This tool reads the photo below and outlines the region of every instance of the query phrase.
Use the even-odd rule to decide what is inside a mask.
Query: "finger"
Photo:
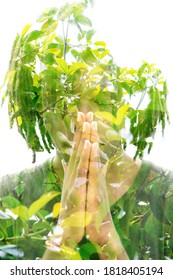
[[[82,134],[83,122],[85,122],[85,117],[84,113],[80,112],[78,112],[77,119],[77,123],[76,130],[73,141],[74,149],[77,147],[78,147],[81,137]]]
[[[90,140],[90,123],[86,122],[83,122],[83,124],[81,138],[78,144],[78,148],[76,157],[76,161],[78,162],[81,156],[82,150],[83,152],[84,144],[85,140]]]
[[[97,142],[99,142],[99,139],[97,127],[97,122],[96,121],[92,121],[90,127],[91,125],[91,134],[90,132],[91,135],[90,140],[92,143]]]
[[[74,185],[71,189],[70,194],[71,203],[74,207],[78,207],[77,211],[85,211],[86,193],[87,178],[89,162],[89,158],[90,154],[91,144],[89,140],[86,140],[84,144],[84,146],[77,169],[76,177],[74,181]]]
[[[89,140],[85,140],[84,147],[83,151],[82,152],[81,156],[77,170],[77,179],[85,179],[81,181],[85,181],[84,182],[83,186],[84,185],[86,186],[88,171],[89,167],[89,161],[91,146],[91,144]]]
[[[85,121],[85,117],[84,113],[80,112],[78,112],[77,119],[77,125],[76,130],[73,141],[73,148],[71,156],[69,162],[69,166],[68,170],[71,175],[75,162],[76,158],[76,156],[81,139],[83,126],[83,122]],[[68,175],[69,177],[69,174]]]
[[[94,112],[88,112],[86,115],[86,121],[90,123],[93,121],[93,116],[94,118],[93,113]]]
[[[91,151],[89,165],[88,185],[87,196],[87,211],[92,212],[94,212],[98,210],[98,206],[100,202],[100,194],[98,186],[99,178],[99,146],[97,142],[93,143],[91,147]]]

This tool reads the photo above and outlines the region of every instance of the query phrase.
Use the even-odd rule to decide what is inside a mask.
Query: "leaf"
[[[144,63],[139,69],[137,73],[138,77],[141,77],[145,69],[148,65],[148,63]]]
[[[90,48],[88,48],[82,52],[81,55],[82,60],[87,64],[91,66],[93,66],[94,63],[97,63],[97,59],[93,52]]]
[[[91,243],[86,243],[82,245],[80,249],[80,255],[81,255],[83,260],[90,260],[92,255],[95,254],[101,253],[101,249],[97,244]]]
[[[6,245],[4,246],[0,246],[0,250],[17,258],[22,258],[24,255],[23,251],[20,249],[16,247],[18,246],[14,245]]]
[[[0,219],[1,219],[5,220],[10,218],[6,213],[1,210],[0,211]]]
[[[21,116],[18,116],[17,118],[17,122],[18,126],[21,126],[22,124],[22,120]]]
[[[127,82],[122,82],[121,84],[124,89],[131,95],[133,94],[133,92],[131,88]]]
[[[46,36],[47,35],[53,32],[57,29],[58,23],[58,21],[56,20],[47,20],[49,21],[45,22],[41,28],[41,32],[42,30]]]
[[[22,30],[21,35],[24,36],[30,28],[31,28],[32,24],[26,24],[24,28]]]
[[[52,229],[51,228],[50,224],[46,221],[38,221],[34,223],[32,227],[32,229],[35,233],[36,232],[43,229],[47,229],[48,231]]]
[[[96,41],[94,44],[98,46],[101,46],[106,47],[106,43],[103,41]]]
[[[100,90],[100,85],[96,85],[98,86],[91,88],[84,93],[84,97],[85,95],[87,99],[91,99],[95,97],[99,94]]]
[[[92,29],[90,30],[86,33],[86,39],[89,43],[95,33],[95,30]]]
[[[29,208],[29,218],[33,216],[35,214],[42,208],[51,200],[55,197],[61,193],[54,191],[52,191],[43,195],[37,200],[33,202]]]
[[[57,13],[58,9],[57,7],[51,7],[53,8],[48,8],[44,11],[43,11],[41,15],[37,20],[38,22],[42,22],[49,19],[52,19],[55,14]]]
[[[62,244],[61,249],[63,253],[68,259],[69,260],[81,260],[81,257],[78,251],[66,246],[67,245]]]
[[[60,212],[60,208],[61,204],[60,202],[56,202],[58,203],[54,204],[53,209],[53,218],[57,218]]]
[[[27,35],[26,40],[25,38],[25,43],[26,43],[36,40],[41,37],[44,33],[44,32],[37,30],[35,30],[33,31]]]
[[[116,123],[118,126],[121,125],[121,124],[123,121],[128,110],[130,105],[128,104],[122,106],[118,109],[116,117]]]
[[[98,66],[93,68],[92,68],[88,74],[90,76],[91,75],[102,74],[104,70],[102,70],[104,69]]]
[[[83,15],[77,15],[79,16],[75,16],[75,20],[76,20],[78,24],[86,25],[91,27],[92,25],[92,23],[90,19]]]
[[[68,72],[68,66],[65,60],[61,58],[55,58],[55,59],[59,66],[59,68],[58,68],[56,67],[57,70],[60,69],[61,72],[65,74],[69,73]]]
[[[21,205],[17,207],[12,210],[13,213],[17,215],[21,218],[22,218],[27,221],[29,217],[28,214],[28,208],[25,206]]]
[[[10,208],[14,208],[21,205],[21,204],[17,199],[12,196],[8,196],[3,198],[2,199],[4,203],[5,201],[6,207],[12,209]]]
[[[100,111],[93,113],[96,114],[94,115],[100,117],[114,124],[117,124],[117,120],[116,119],[111,113],[104,111]]]
[[[57,55],[59,55],[61,51],[62,50],[60,50],[56,48],[50,48],[52,49],[48,49],[44,52],[47,53],[51,53]]]
[[[108,50],[106,50],[104,51],[99,54],[99,59],[102,59],[103,58],[111,52]]]
[[[79,227],[83,228],[88,225],[91,221],[92,217],[92,213],[87,212],[83,211],[78,211],[80,212],[77,212],[73,214],[69,217],[68,217],[61,222],[61,226],[64,228],[75,227]]]
[[[87,69],[88,67],[85,63],[79,62],[74,62],[76,63],[73,62],[69,69],[69,74],[72,75],[78,70],[81,69]]]

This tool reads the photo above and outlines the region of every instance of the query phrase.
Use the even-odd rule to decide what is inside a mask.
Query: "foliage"
[[[56,115],[59,122],[63,121],[65,125],[61,131],[66,131],[64,136],[69,140],[70,122],[76,114],[82,103],[89,105],[90,109],[94,111],[96,117],[101,118],[121,134],[123,130],[130,131],[131,138],[122,136],[122,141],[124,148],[130,143],[136,147],[136,152],[134,156],[142,158],[144,151],[150,152],[156,130],[160,126],[164,130],[168,115],[166,103],[167,91],[166,83],[159,69],[153,64],[143,62],[139,69],[127,68],[121,68],[114,61],[104,41],[95,41],[91,20],[85,14],[88,7],[94,1],[82,1],[71,4],[66,4],[59,8],[51,8],[44,11],[38,19],[36,30],[29,23],[24,27],[21,33],[17,35],[13,45],[9,67],[5,81],[7,86],[4,98],[8,97],[9,103],[9,114],[11,126],[16,122],[20,133],[34,152],[46,150],[49,152],[57,144],[46,122],[48,113],[52,119],[51,111]]]
[[[173,206],[173,184],[172,186],[173,173],[168,173],[164,170],[153,167],[144,163],[142,173],[138,176],[128,192],[117,202],[111,206],[111,210],[113,221],[130,259],[173,259],[173,218],[172,214]],[[42,257],[45,250],[45,242],[49,237],[48,233],[51,232],[56,224],[60,208],[61,195],[53,183],[48,192],[46,187],[41,196],[37,199],[32,201],[28,204],[20,198],[24,191],[24,187],[19,184],[17,188],[18,197],[12,194],[1,198],[0,203],[0,259],[33,259]],[[92,243],[87,239],[83,238],[75,250],[65,247],[62,248],[69,259],[82,259],[86,260],[97,259],[100,249],[99,245]],[[83,213],[78,212],[64,220],[64,226],[81,224]],[[38,172],[34,177],[37,182]],[[51,177],[50,182],[55,181]],[[90,220],[90,214],[86,219]]]
[[[16,122],[20,133],[34,153],[45,150],[49,151],[60,144],[61,152],[65,155],[71,144],[70,138],[74,131],[73,121],[82,103],[94,111],[95,118],[103,120],[113,128],[116,133],[102,135],[102,145],[117,139],[117,131],[121,136],[122,145],[132,144],[137,148],[134,157],[142,158],[145,151],[150,152],[156,131],[159,126],[164,130],[168,116],[166,101],[167,95],[167,86],[160,70],[154,65],[143,61],[139,69],[120,67],[116,64],[104,41],[95,41],[91,20],[85,14],[88,7],[93,1],[82,0],[78,3],[66,4],[62,7],[48,9],[42,13],[37,22],[36,29],[29,24],[24,27],[21,33],[17,35],[13,45],[9,67],[5,80],[6,89],[3,100],[8,99],[11,126]],[[172,251],[173,246],[172,229],[172,196],[173,192],[172,183],[172,174],[169,183],[161,170],[148,175],[146,167],[146,178],[137,178],[133,186],[111,209],[114,224],[131,259],[155,259],[159,254],[160,259],[173,258]],[[56,223],[60,208],[60,192],[54,190],[53,185],[42,191],[41,196],[30,203],[25,203],[20,199],[24,191],[23,183],[21,181],[17,188],[17,198],[13,194],[0,198],[0,259],[14,259],[42,257],[45,249],[45,242],[48,234]],[[70,259],[97,259],[100,249],[98,245],[83,239],[75,252],[68,248],[64,248]],[[77,217],[73,215],[65,221],[65,226],[73,224],[76,219],[81,222],[84,213],[77,212]],[[51,129],[51,122],[56,122],[59,133],[54,138],[54,133]],[[131,138],[123,136],[123,130],[131,133]],[[40,181],[36,185],[40,186],[45,185]],[[33,195],[39,191],[34,189]],[[28,186],[32,188],[33,182]],[[58,198],[55,204],[54,198]],[[55,141],[58,136],[58,143]]]

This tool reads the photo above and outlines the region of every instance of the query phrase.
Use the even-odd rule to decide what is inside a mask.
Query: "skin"
[[[121,165],[117,159],[113,164],[105,165],[101,164],[99,144],[100,142],[97,129],[97,122],[93,121],[93,116],[92,112],[85,113],[79,112],[77,120],[77,126],[73,141],[74,145],[73,150],[68,165],[62,163],[64,168],[64,178],[62,192],[61,206],[58,224],[57,226],[61,229],[61,233],[52,237],[44,256],[43,259],[59,259],[64,258],[59,251],[60,245],[64,244],[70,248],[74,249],[79,242],[83,239],[84,235],[92,242],[98,244],[100,247],[99,255],[100,259],[129,259],[113,223],[110,211],[110,205],[114,203],[129,189],[140,168],[140,163],[135,162],[122,152],[120,157]],[[71,225],[67,225],[65,221],[70,217],[79,213],[81,220],[80,226]],[[53,163],[54,171],[58,173],[60,162],[56,156]],[[112,187],[113,182],[121,186],[117,188]],[[80,214],[84,213],[90,217],[88,222],[85,215]],[[127,172],[121,172],[124,168]]]

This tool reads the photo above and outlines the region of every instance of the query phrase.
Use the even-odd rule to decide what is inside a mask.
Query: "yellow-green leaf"
[[[118,126],[121,125],[122,121],[123,121],[126,114],[129,108],[129,104],[127,104],[122,106],[118,109],[116,117],[111,114],[111,113],[104,111],[95,112],[94,114],[97,116],[102,118]]]
[[[118,109],[116,117],[116,123],[117,125],[121,125],[121,124],[124,119],[127,112],[129,108],[129,104],[127,104],[122,106]]]
[[[60,208],[61,204],[60,202],[56,202],[58,203],[54,204],[53,209],[53,218],[57,218],[60,212]]]
[[[77,63],[72,63],[72,64],[69,69],[69,73],[70,75],[74,74],[77,70],[82,69],[87,69],[88,67],[85,63],[79,62],[75,62]]]
[[[22,36],[24,36],[30,28],[31,28],[32,24],[26,24],[21,33]]]
[[[55,58],[55,59],[63,73],[66,74],[68,73],[68,66],[65,60],[61,58]]]
[[[67,245],[62,244],[61,249],[63,254],[67,257],[68,257],[69,260],[80,260],[82,259],[79,252],[78,251],[66,246]]]
[[[89,77],[90,75],[94,75],[103,73],[104,70],[102,70],[104,69],[98,66],[96,67],[95,67],[88,73]]]
[[[17,122],[18,126],[21,126],[22,124],[22,120],[21,116],[18,116],[17,118]]]
[[[110,113],[105,111],[99,111],[94,113],[95,115],[104,119],[112,123],[117,125],[117,121],[115,117]]]
[[[33,202],[29,208],[29,217],[31,217],[35,214],[42,208],[51,200],[55,197],[61,193],[56,191],[52,191],[43,195],[37,200]]]
[[[103,58],[111,52],[108,50],[106,50],[104,51],[99,54],[99,58],[102,59]]]
[[[91,99],[98,95],[100,91],[100,85],[98,85],[94,87],[89,89],[84,93],[84,97],[88,99]]]
[[[57,55],[59,55],[61,51],[59,49],[55,48],[50,48],[52,49],[47,49],[45,53],[51,53]]]
[[[73,214],[69,217],[68,217],[61,222],[61,226],[64,228],[75,227],[79,227],[83,228],[88,225],[91,221],[92,217],[92,213],[87,212],[83,211],[78,211],[80,212],[77,212]]]
[[[96,45],[105,47],[106,45],[107,44],[103,41],[96,41],[95,44]]]
[[[38,87],[39,86],[38,82],[38,78],[39,78],[38,74],[34,73],[33,78],[33,85],[34,87]]]
[[[11,210],[14,214],[18,215],[19,217],[25,219],[23,220],[28,220],[29,216],[28,209],[26,206],[20,205],[15,208]]]

